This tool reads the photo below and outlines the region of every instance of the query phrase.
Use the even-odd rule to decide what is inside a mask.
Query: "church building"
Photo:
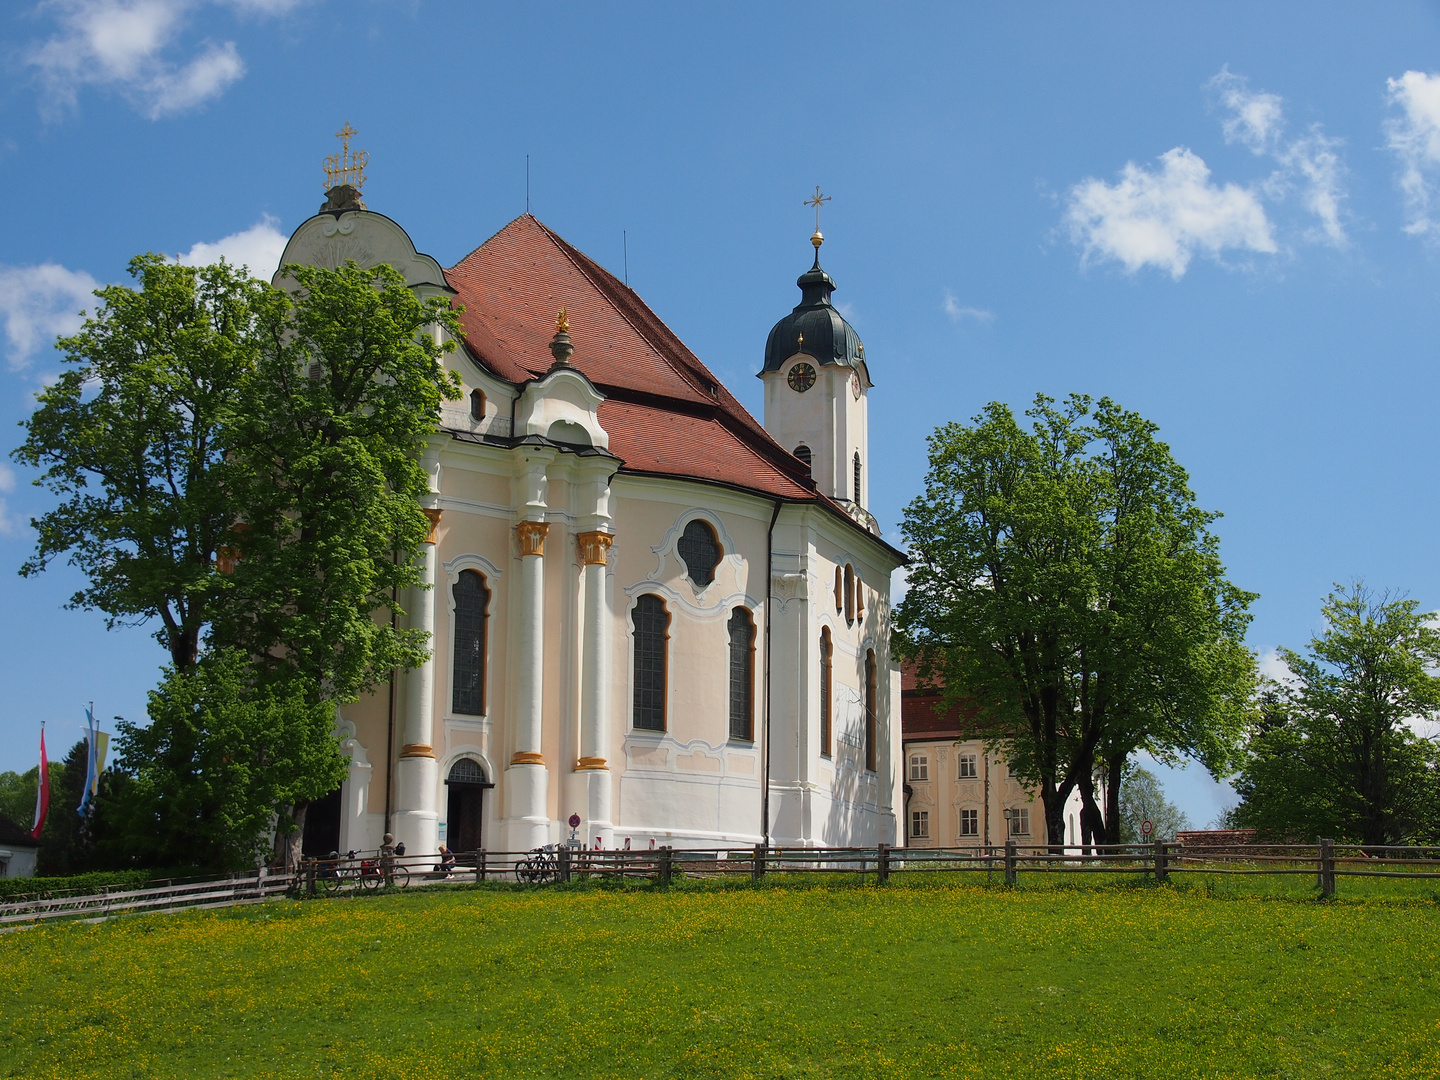
[[[423,507],[433,526],[419,556],[426,583],[405,605],[411,624],[431,632],[431,660],[340,713],[349,777],[338,793],[311,808],[307,849],[374,849],[388,828],[415,855],[438,849],[524,851],[573,837],[589,847],[873,845],[902,839],[900,675],[889,649],[890,580],[905,556],[884,541],[867,507],[869,366],[859,336],[830,302],[835,283],[820,266],[817,228],[813,264],[799,279],[800,301],[755,348],[766,408],[762,426],[627,285],[526,213],[448,269],[418,250],[398,223],[364,207],[354,186],[336,185],[324,207],[291,235],[282,265],[393,265],[421,297],[446,296],[462,307],[463,337],[446,361],[463,382],[464,401],[447,404],[423,457],[431,485]]]

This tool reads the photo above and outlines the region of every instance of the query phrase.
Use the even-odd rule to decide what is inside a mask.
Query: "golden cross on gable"
[[[819,185],[816,185],[815,194],[803,201],[805,205],[814,206],[816,215],[816,232],[819,233],[819,213],[822,205],[832,200],[831,196],[821,194]]]
[[[342,139],[342,153],[329,155],[325,160],[324,168],[327,176],[326,188],[327,192],[338,185],[348,185],[358,190],[363,187],[365,179],[364,169],[368,163],[368,152],[361,150],[351,154],[350,147],[350,138],[358,133],[347,121],[341,130],[335,136]]]

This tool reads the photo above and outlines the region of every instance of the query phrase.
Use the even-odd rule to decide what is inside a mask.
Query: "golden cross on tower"
[[[342,153],[329,155],[325,160],[324,168],[327,176],[326,191],[340,185],[347,185],[358,190],[363,186],[365,180],[364,169],[368,163],[368,152],[361,150],[351,154],[350,147],[350,138],[358,133],[347,121],[342,130],[336,133],[336,137],[342,139]]]
[[[818,249],[823,241],[823,235],[820,230],[819,223],[819,215],[821,206],[825,203],[832,201],[832,196],[822,195],[819,185],[817,183],[814,195],[804,200],[804,204],[815,207],[816,223],[815,232],[811,239],[813,245]]]

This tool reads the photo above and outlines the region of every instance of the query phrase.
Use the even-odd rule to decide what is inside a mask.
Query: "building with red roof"
[[[420,556],[428,588],[410,598],[411,623],[432,633],[433,659],[343,712],[340,727],[352,767],[344,787],[312,810],[306,845],[314,851],[375,848],[388,830],[414,854],[451,849],[523,850],[572,839],[588,846],[830,845],[896,842],[900,785],[899,674],[891,660],[888,631],[890,575],[905,557],[885,542],[866,508],[870,374],[859,337],[829,301],[836,284],[820,266],[818,230],[813,267],[800,277],[801,300],[764,343],[765,421],[759,423],[630,288],[526,213],[447,269],[420,252],[397,222],[365,208],[353,188],[336,187],[322,210],[292,234],[281,263],[313,266],[392,264],[420,296],[449,296],[460,310],[463,335],[446,361],[464,386],[464,400],[447,406],[424,456],[432,491],[422,503],[435,526]]]

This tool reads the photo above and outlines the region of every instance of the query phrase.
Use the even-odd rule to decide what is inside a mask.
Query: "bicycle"
[[[519,861],[516,865],[517,880],[528,883],[544,883],[559,880],[559,864],[557,856],[545,847],[532,850],[530,858]]]

